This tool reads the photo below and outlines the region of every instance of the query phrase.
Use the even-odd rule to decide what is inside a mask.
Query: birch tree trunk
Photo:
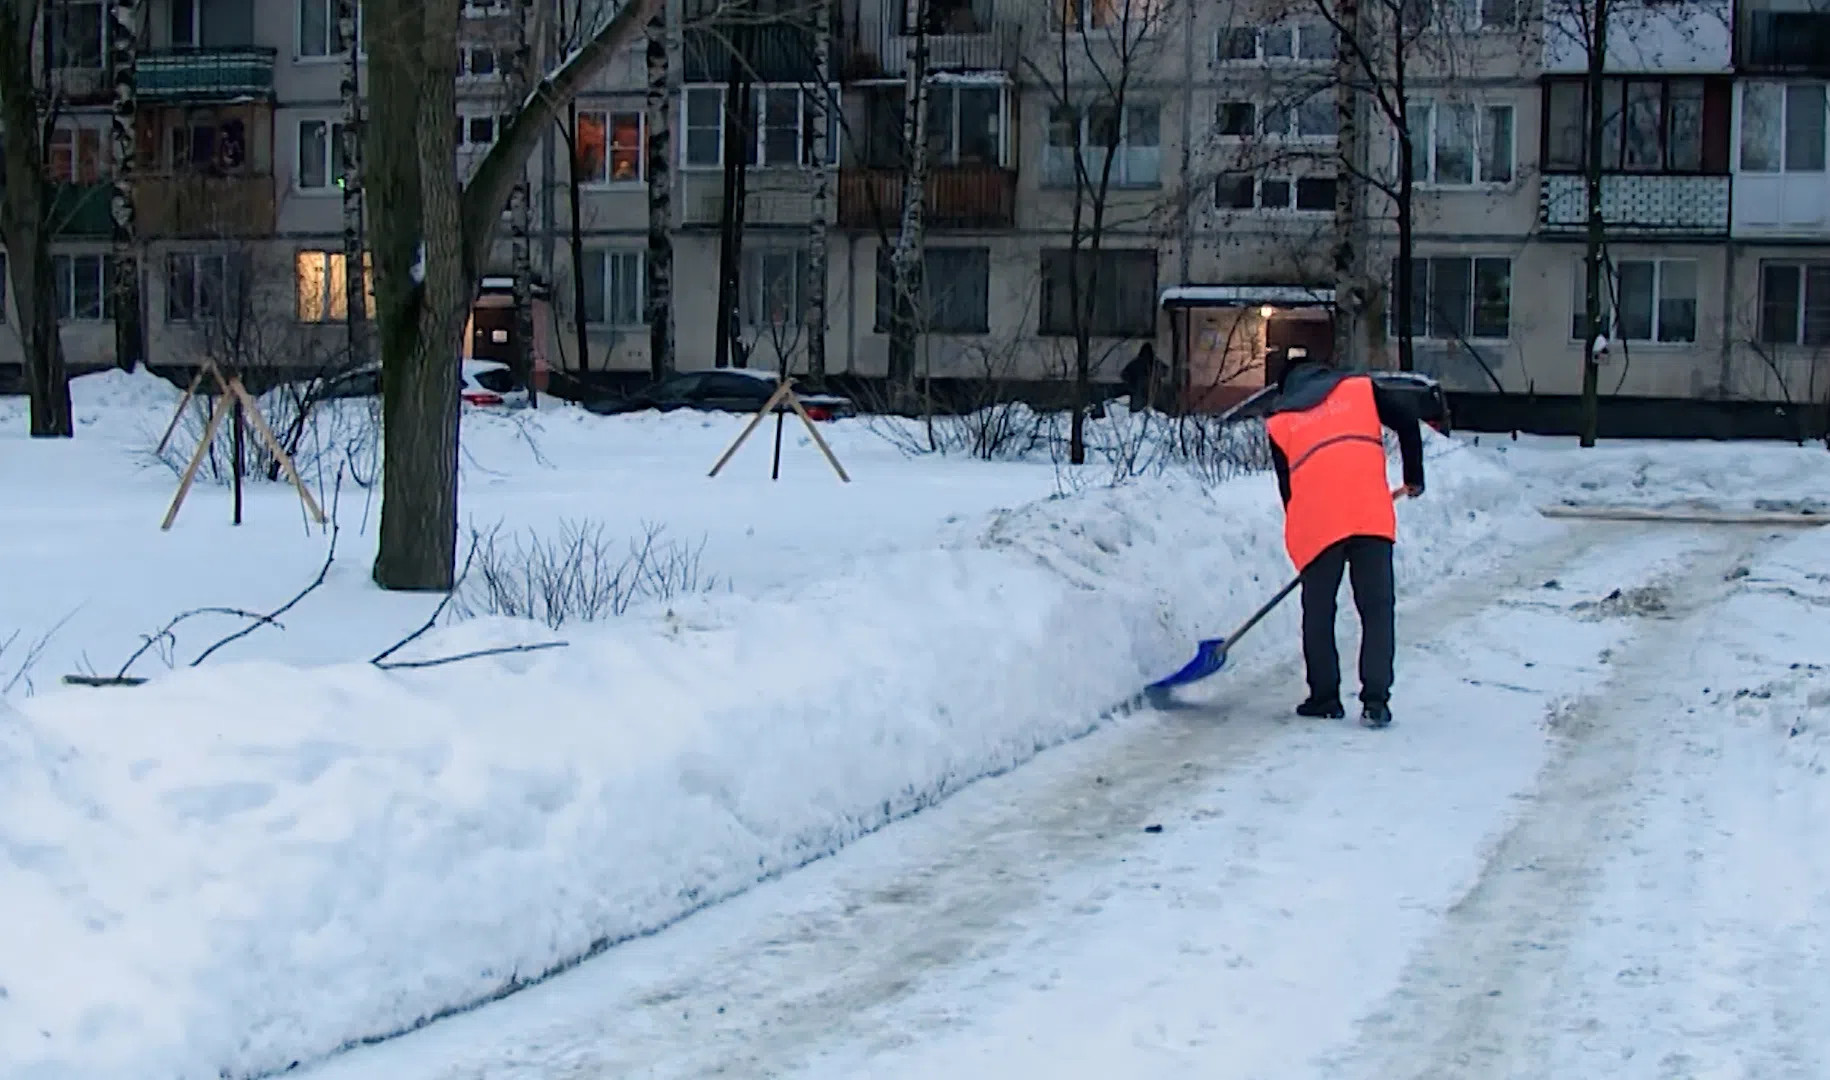
[[[814,98],[820,104],[813,117],[815,126],[810,142],[814,169],[811,209],[809,222],[807,279],[808,377],[816,387],[822,385],[826,378],[828,243],[831,185],[829,134],[832,107],[830,62],[831,8],[828,0],[815,0],[813,26],[816,74],[819,82]]]
[[[354,370],[366,360],[367,285],[364,269],[365,233],[363,215],[362,147],[363,111],[359,79],[361,47],[357,32],[357,0],[338,0],[336,14],[339,35],[346,50],[340,82],[343,127],[339,148],[343,161],[342,213],[346,319],[346,370]]]
[[[532,212],[531,190],[526,167],[524,163],[510,198],[511,224],[511,265],[515,321],[513,359],[520,382],[527,390],[530,407],[538,408],[538,392],[534,375],[534,326],[532,306],[531,231]],[[514,0],[511,9],[513,33],[509,84],[514,101],[524,101],[537,78],[533,66],[529,29],[530,8],[527,0]]]
[[[141,0],[115,0],[111,8],[110,63],[114,95],[111,130],[114,171],[111,195],[113,278],[110,284],[113,296],[116,365],[123,371],[133,372],[145,358],[136,221],[134,173],[136,166],[136,64],[142,12]]]
[[[648,241],[645,268],[645,318],[650,330],[650,365],[652,378],[659,382],[675,369],[675,340],[673,314],[673,261],[672,226],[673,162],[670,98],[670,54],[666,5],[662,4],[646,26],[646,61],[645,164],[647,169]]]
[[[928,165],[926,148],[928,99],[928,4],[920,0],[910,41],[904,95],[903,146],[906,157],[899,228],[890,259],[892,302],[888,363],[893,407],[903,408],[913,403],[917,338],[921,332],[922,262],[925,192]]]
[[[0,238],[4,239],[23,349],[29,405],[29,431],[32,437],[69,437],[73,435],[72,409],[59,332],[48,224],[50,192],[44,168],[32,46],[39,7],[38,0],[0,0],[0,136],[4,136],[4,199],[0,201]]]
[[[1357,242],[1364,217],[1365,184],[1359,147],[1363,135],[1360,122],[1361,83],[1355,68],[1360,55],[1370,55],[1368,37],[1364,32],[1361,0],[1337,0],[1336,7],[1340,33],[1344,39],[1337,48],[1336,74],[1337,146],[1342,159],[1339,171],[1342,182],[1337,182],[1332,260],[1335,292],[1334,319],[1334,362],[1346,369],[1355,366],[1358,354],[1360,313],[1359,299],[1364,255]]]

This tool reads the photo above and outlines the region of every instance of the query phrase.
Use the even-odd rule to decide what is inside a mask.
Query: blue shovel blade
[[[1198,645],[1196,655],[1178,671],[1149,685],[1148,690],[1159,691],[1192,683],[1209,677],[1222,669],[1227,659],[1226,639],[1217,638],[1201,641]]]

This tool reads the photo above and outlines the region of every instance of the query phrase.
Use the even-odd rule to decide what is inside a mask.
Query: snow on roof
[[[1284,305],[1333,305],[1334,289],[1291,285],[1185,285],[1165,287],[1160,296],[1160,306],[1202,307],[1239,306],[1259,304]]]

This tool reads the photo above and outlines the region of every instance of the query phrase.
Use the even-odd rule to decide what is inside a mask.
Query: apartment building
[[[879,376],[888,368],[887,246],[902,210],[904,83],[920,11],[928,71],[924,375],[1050,379],[1071,369],[1069,237],[1098,216],[1094,377],[1107,382],[1149,341],[1195,405],[1224,405],[1263,384],[1292,351],[1331,352],[1333,208],[1341,176],[1334,99],[1336,38],[1311,1],[933,0],[840,0],[822,73],[808,30],[788,13],[743,32],[754,122],[734,147],[723,119],[735,37],[697,0],[672,0],[689,27],[672,41],[676,356],[683,368],[711,366],[721,325],[717,300],[727,162],[745,163],[739,320],[750,363],[804,355],[815,127],[825,124],[828,150],[827,363],[833,373]],[[1625,397],[1785,402],[1824,396],[1830,305],[1830,181],[1825,166],[1830,20],[1789,0],[1616,0],[1608,51],[1602,169],[1613,314],[1603,393]],[[149,350],[166,362],[208,346],[215,281],[260,296],[261,350],[285,362],[334,351],[344,332],[339,83],[344,54],[329,0],[151,0],[140,64],[140,195]],[[1551,399],[1578,391],[1582,349],[1586,55],[1560,13],[1574,1],[1458,0],[1429,7],[1431,25],[1405,56],[1413,183],[1415,360],[1456,392]],[[648,219],[644,51],[638,41],[581,96],[571,139],[553,138],[532,161],[538,348],[554,368],[634,372],[648,367],[643,281]],[[106,29],[102,0],[65,0],[57,73],[67,101],[50,148],[63,227],[56,254],[68,350],[76,362],[108,359]],[[468,5],[460,67],[459,164],[488,149],[502,108],[502,6]],[[1378,102],[1363,104],[1369,219],[1362,245],[1379,268],[1392,264],[1396,141]],[[471,348],[503,346],[507,239],[489,265]],[[574,273],[583,283],[586,356],[574,346]],[[573,176],[584,262],[571,266]]]

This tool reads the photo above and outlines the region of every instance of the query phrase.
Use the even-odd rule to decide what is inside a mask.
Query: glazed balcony
[[[136,93],[141,100],[156,103],[211,102],[272,99],[276,48],[251,46],[165,48],[141,53],[135,65]]]
[[[929,5],[927,34],[928,68],[931,72],[953,73],[979,71],[1015,73],[1019,62],[1023,29],[1021,22],[1005,14],[1003,0],[967,0]],[[849,79],[889,78],[906,74],[915,26],[893,1],[884,8],[867,7],[848,26],[839,63],[842,77]]]
[[[1737,35],[1738,69],[1744,72],[1798,73],[1830,74],[1830,12],[1802,10],[1771,10],[1751,5],[1740,12],[1740,27]]]
[[[1730,177],[1718,175],[1607,174],[1602,177],[1602,215],[1613,235],[1724,237],[1730,232]],[[1540,216],[1541,232],[1578,235],[1588,226],[1583,176],[1551,173],[1542,177]]]
[[[80,183],[52,181],[51,186],[51,202],[48,219],[53,236],[60,238],[104,238],[112,235],[113,227],[112,208],[113,186],[111,182]]]
[[[984,166],[933,167],[927,177],[924,204],[924,226],[931,229],[1004,229],[1014,226],[1016,174],[1013,170]],[[845,168],[840,171],[838,221],[842,228],[861,230],[896,229],[900,219],[903,197],[903,173],[899,170],[860,168]]]

